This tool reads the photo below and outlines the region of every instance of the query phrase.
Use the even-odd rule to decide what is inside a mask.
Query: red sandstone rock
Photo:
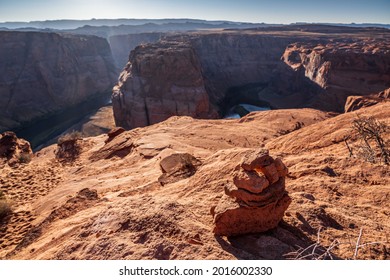
[[[189,177],[193,175],[201,164],[201,162],[193,156],[187,153],[173,153],[165,157],[160,161],[160,166],[163,172],[159,179],[160,184],[164,185],[168,183],[172,183]]]
[[[108,137],[108,138],[105,142],[107,143],[111,141],[117,136],[124,132],[126,130],[121,127],[116,127],[112,129],[107,133]]]
[[[386,41],[371,39],[360,39],[347,42],[344,40],[333,40],[325,44],[319,43],[298,43],[290,45],[285,51],[282,58],[286,64],[296,71],[302,71],[304,75],[323,89],[323,93],[315,97],[312,101],[312,106],[332,111],[341,111],[345,103],[348,96],[355,95],[369,95],[373,92],[378,92],[387,88],[390,83],[390,75],[388,75],[390,68],[390,52],[389,54],[390,43]]]
[[[264,232],[273,228],[275,228],[283,217],[284,213],[290,204],[292,199],[288,195],[284,195],[280,200],[262,207],[243,207],[227,196],[223,197],[215,209],[215,226],[213,231],[217,235],[234,236],[249,233],[253,233]]]
[[[239,169],[241,170],[236,171],[233,178],[233,182],[238,188],[243,189],[249,191],[253,193],[260,193],[266,188],[269,186],[269,182],[265,176],[261,176],[258,172],[254,171],[249,171],[243,170]]]

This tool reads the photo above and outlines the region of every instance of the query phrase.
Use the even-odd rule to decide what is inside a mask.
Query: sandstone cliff
[[[296,71],[302,71],[304,75],[323,89],[312,102],[314,107],[329,110],[334,110],[341,111],[348,96],[355,95],[366,95],[384,90],[390,86],[390,41],[369,39],[353,40],[342,39],[338,41],[331,40],[320,43],[312,43],[294,44],[288,47],[283,55],[283,60],[292,68]]]
[[[106,40],[91,36],[60,35],[53,33],[21,32],[0,32],[0,131],[8,129],[14,129],[34,120],[44,117],[79,103],[108,93],[116,78],[115,69],[110,49]]]
[[[112,98],[115,121],[117,125],[127,128],[131,128],[153,124],[164,120],[175,115],[185,115],[200,118],[205,118],[210,117],[216,114],[210,104],[208,95],[205,88],[201,70],[201,66],[198,59],[190,45],[185,42],[168,41],[161,43],[157,43],[153,45],[140,46],[130,53],[129,61],[119,78],[118,85],[114,87]]]
[[[284,108],[288,107],[285,101],[275,96],[272,88],[280,75],[281,69],[288,69],[280,59],[287,43],[297,40],[294,36],[290,38],[274,36],[234,33],[210,34],[180,35],[168,37],[156,44],[151,44],[136,48],[130,56],[129,62],[120,77],[118,85],[114,88],[113,95],[114,113],[117,124],[128,128],[155,123],[172,115],[184,115],[216,118],[233,103],[243,101],[255,103],[261,101],[270,103],[274,107]],[[229,92],[232,87],[253,84],[257,86],[258,92],[246,94],[235,91]],[[146,110],[152,111],[151,106],[158,111],[164,111],[159,118],[147,121],[145,116],[143,121],[137,120],[140,114],[146,116]],[[164,102],[143,105],[142,98],[158,98]],[[185,94],[178,90],[177,85],[185,83]],[[292,70],[287,75],[297,75]],[[178,101],[179,110],[174,110]],[[292,87],[284,83],[288,89]],[[287,91],[283,92],[288,95]]]

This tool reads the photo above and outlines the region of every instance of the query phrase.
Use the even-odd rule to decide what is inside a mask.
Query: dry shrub
[[[353,119],[352,130],[357,137],[360,141],[357,147],[357,151],[356,155],[363,158],[367,161],[373,163],[383,161],[384,164],[389,165],[390,163],[390,152],[389,148],[390,144],[390,141],[385,141],[385,136],[390,130],[389,126],[384,123],[379,121],[372,117],[362,117],[358,116],[354,121]],[[353,150],[347,145],[351,155],[353,154]]]
[[[18,158],[19,163],[24,163],[26,164],[30,162],[31,160],[31,154],[25,153],[21,153]]]

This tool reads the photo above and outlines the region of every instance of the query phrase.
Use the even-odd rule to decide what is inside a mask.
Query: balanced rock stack
[[[232,236],[250,233],[257,233],[266,231],[276,227],[282,218],[291,201],[285,188],[285,180],[288,170],[279,158],[274,159],[269,155],[267,150],[257,150],[255,153],[245,156],[234,172],[233,182],[227,182],[224,187],[226,195],[222,197],[218,204],[212,212],[214,219],[214,233],[217,235]]]

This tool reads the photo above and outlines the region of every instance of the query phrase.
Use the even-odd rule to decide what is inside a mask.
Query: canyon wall
[[[240,103],[247,103],[260,106],[269,106],[273,108],[295,108],[306,107],[313,95],[317,94],[318,86],[298,73],[292,70],[280,59],[286,48],[291,42],[311,40],[309,37],[298,34],[261,33],[251,32],[224,32],[222,33],[206,34],[190,37],[191,44],[200,60],[202,67],[202,73],[211,102],[217,106],[222,116],[231,107]]]
[[[343,107],[348,96],[357,95],[367,95],[382,91],[390,86],[390,43],[382,40],[365,39],[363,40],[343,40],[337,41],[327,41],[316,43],[298,43],[290,45],[283,54],[283,59],[290,67],[296,71],[301,71],[302,74],[318,85],[323,89],[323,93],[318,95],[313,102],[313,106],[328,110],[335,110],[339,111]]]
[[[134,50],[127,66],[120,76],[120,81],[113,92],[114,113],[117,124],[130,128],[154,123],[169,116],[187,114],[191,116],[222,117],[229,107],[239,103],[247,103],[255,105],[266,105],[274,109],[310,107],[328,111],[343,112],[346,99],[351,95],[366,95],[383,90],[390,86],[390,55],[389,50],[390,32],[381,30],[376,39],[372,30],[358,30],[352,34],[350,29],[346,29],[344,35],[341,27],[337,29],[338,33],[332,33],[324,27],[323,34],[318,26],[316,30],[301,30],[297,26],[297,30],[277,31],[268,32],[255,30],[193,33],[166,37],[156,44],[150,44]],[[159,117],[140,122],[131,120],[142,111],[143,116],[150,106],[140,100],[134,107],[134,100],[136,96],[144,99],[150,97],[174,102],[179,98],[182,107],[186,101],[188,110],[177,112],[170,109]],[[205,105],[200,115],[198,108],[200,98],[194,103],[189,90],[185,95],[185,100],[170,87],[184,81],[187,88],[202,86],[202,100],[207,100],[208,114]],[[152,106],[161,112],[172,106],[160,101],[159,105],[155,102]],[[144,90],[153,87],[153,91]],[[365,39],[370,35],[373,39]]]
[[[38,119],[45,117],[80,103],[108,93],[116,78],[115,68],[109,46],[106,40],[101,38],[90,36],[61,35],[54,33],[22,32],[0,32],[0,131],[18,128]]]

